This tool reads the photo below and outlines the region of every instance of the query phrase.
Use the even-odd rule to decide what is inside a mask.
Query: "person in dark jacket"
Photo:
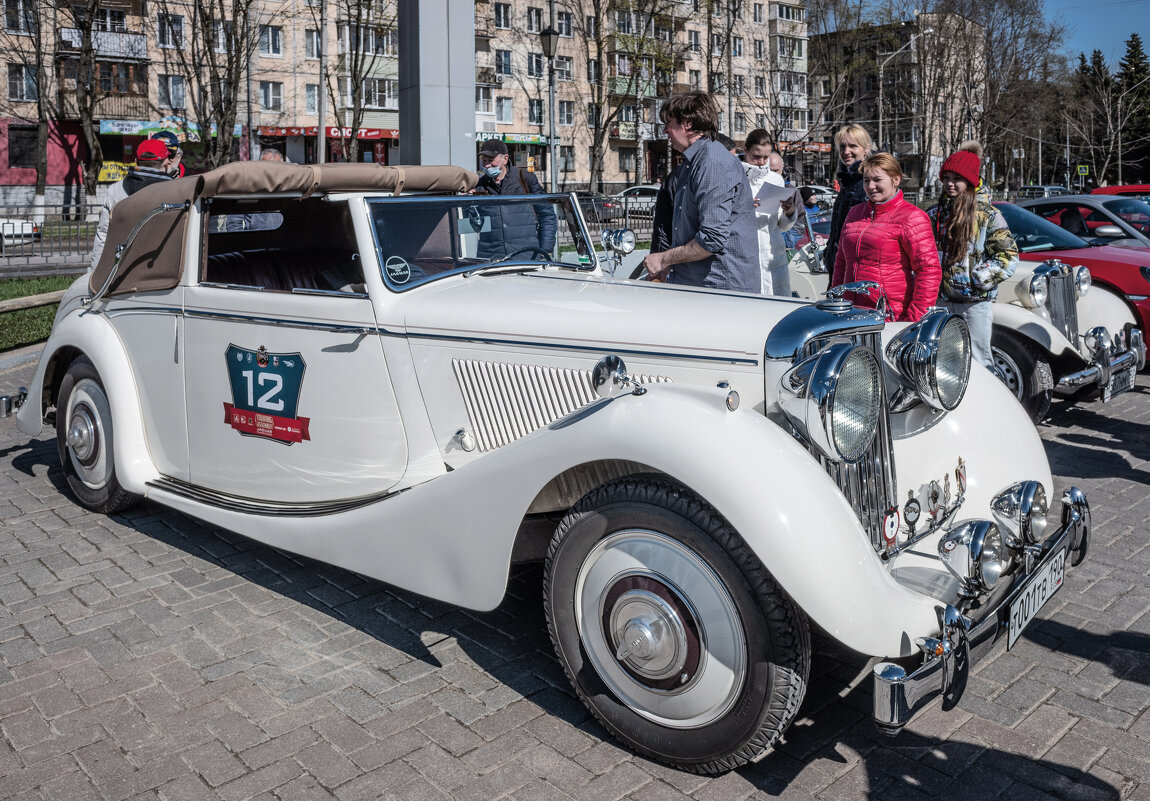
[[[170,173],[173,162],[165,142],[155,139],[148,139],[138,145],[136,153],[136,166],[129,169],[127,175],[120,181],[109,186],[105,193],[95,234],[94,247],[91,257],[89,271],[95,269],[101,257],[105,244],[111,212],[116,203],[148,185],[161,181],[172,180]]]
[[[522,205],[500,205],[492,204],[483,209],[490,219],[490,229],[481,233],[477,249],[477,257],[488,260],[504,257],[523,249],[525,258],[531,258],[532,253],[525,250],[529,247],[552,255],[555,246],[557,227],[557,216],[552,204]],[[482,173],[475,190],[476,194],[512,195],[543,194],[543,188],[534,174],[521,168],[511,168],[508,149],[502,141],[488,140],[480,150],[479,157]]]
[[[859,167],[863,160],[875,152],[873,141],[864,127],[857,124],[850,124],[841,128],[834,136],[835,147],[839,160],[837,176],[840,188],[833,207],[829,235],[824,252],[824,267],[829,272],[833,272],[840,236],[848,213],[854,206],[867,200]]]

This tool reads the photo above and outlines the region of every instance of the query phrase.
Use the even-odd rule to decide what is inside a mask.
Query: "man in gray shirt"
[[[703,91],[672,96],[662,107],[661,118],[672,147],[684,155],[687,172],[675,191],[671,246],[669,250],[648,255],[642,263],[652,278],[661,278],[671,283],[759,293],[761,286],[758,261],[757,227],[750,187],[741,163],[716,141],[718,110],[713,98]]]

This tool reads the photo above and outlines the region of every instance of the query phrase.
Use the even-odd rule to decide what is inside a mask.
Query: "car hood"
[[[1084,264],[1089,267],[1111,263],[1135,266],[1150,265],[1150,248],[1121,247],[1108,245],[1095,247],[1036,251],[1020,253],[1021,260],[1039,262],[1056,259],[1072,265]]]
[[[804,303],[800,301],[593,276],[545,272],[523,274],[481,274],[444,280],[402,296],[402,323],[409,336],[493,341],[501,343],[659,356],[688,355],[694,359],[760,364],[768,334],[778,321]]]

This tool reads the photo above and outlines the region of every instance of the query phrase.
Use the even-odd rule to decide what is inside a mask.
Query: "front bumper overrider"
[[[1074,389],[1094,385],[1104,392],[1109,387],[1112,376],[1133,366],[1137,372],[1145,367],[1147,354],[1144,336],[1141,329],[1127,325],[1125,329],[1112,338],[1107,329],[1100,326],[1093,329],[1088,333],[1092,358],[1089,367],[1060,377],[1058,383],[1059,389]]]
[[[939,610],[940,632],[938,638],[919,639],[916,643],[926,655],[924,663],[910,674],[901,666],[891,662],[882,662],[874,666],[874,721],[884,731],[894,735],[907,725],[915,713],[937,696],[943,695],[943,709],[952,709],[958,703],[974,663],[987,654],[1003,632],[1008,629],[1011,604],[1025,589],[1029,578],[1053,560],[1058,553],[1064,553],[1071,565],[1078,565],[1086,555],[1090,526],[1090,509],[1084,493],[1076,487],[1069,487],[1062,497],[1061,525],[1040,544],[1032,546],[1034,559],[1028,559],[1009,583],[991,593],[982,605],[968,617],[949,604]]]

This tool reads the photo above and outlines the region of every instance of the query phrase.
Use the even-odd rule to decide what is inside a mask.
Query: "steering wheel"
[[[519,255],[526,253],[539,254],[546,260],[550,261],[552,257],[550,253],[537,246],[528,246],[516,250],[494,260],[490,263],[494,264],[507,261]]]

